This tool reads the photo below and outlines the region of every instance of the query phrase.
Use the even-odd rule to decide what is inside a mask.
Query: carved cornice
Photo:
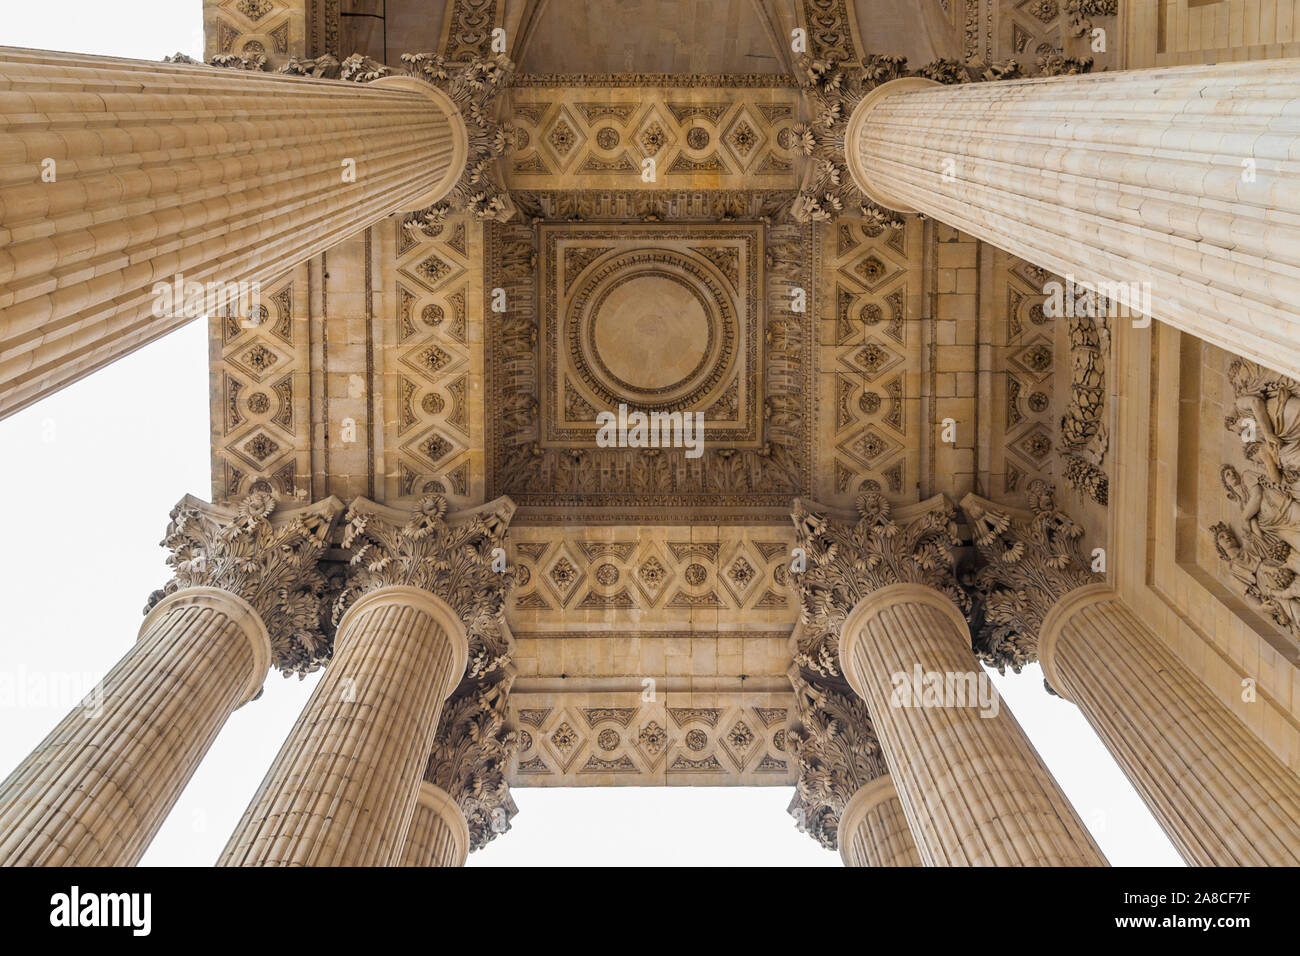
[[[347,510],[342,547],[351,552],[349,580],[334,603],[333,619],[336,624],[359,595],[384,587],[401,585],[425,589],[449,605],[465,624],[470,651],[465,681],[478,680],[501,669],[509,660],[510,640],[503,616],[505,597],[515,583],[516,571],[505,566],[504,536],[515,507],[508,498],[499,498],[478,508],[447,515],[447,501],[440,495],[428,495],[409,513],[358,497]]]
[[[271,493],[254,493],[236,507],[217,506],[188,495],[174,507],[162,546],[171,552],[167,560],[175,576],[149,597],[146,613],[166,596],[187,587],[216,587],[232,592],[248,602],[260,615],[271,639],[274,666],[286,674],[305,674],[322,667],[331,655],[333,634],[324,615],[327,581],[318,564],[344,505],[334,496],[309,506],[280,509]]]
[[[508,221],[516,211],[505,186],[505,176],[501,161],[512,135],[511,127],[497,119],[502,94],[514,77],[514,65],[505,55],[454,63],[437,54],[402,54],[408,73],[429,83],[446,93],[462,115],[468,135],[468,152],[464,174],[445,199],[425,209],[408,215],[403,223],[407,229],[418,230],[442,221],[452,211],[467,211],[480,221]]]
[[[797,550],[791,576],[800,594],[802,632],[794,663],[825,677],[842,676],[837,648],[843,622],[856,604],[879,588],[898,583],[923,583],[948,596],[962,611],[968,611],[972,602],[955,578],[955,548],[961,543],[953,504],[943,494],[900,510],[896,519],[887,498],[873,490],[859,495],[856,520],[826,506],[796,498],[792,515],[796,531],[796,548],[804,551],[805,570],[800,570]]]
[[[462,810],[469,827],[469,851],[477,850],[508,829],[517,809],[510,795],[507,777],[509,766],[519,749],[519,732],[507,724],[507,698],[513,679],[513,669],[507,665],[496,682],[475,682],[461,688],[444,704],[438,732],[424,779],[446,791]]]
[[[976,546],[984,563],[973,578],[980,602],[971,624],[976,656],[1004,673],[1007,666],[1016,672],[1037,658],[1038,636],[1045,616],[1057,600],[1076,588],[1102,581],[1102,576],[1092,571],[1078,549],[1084,529],[1056,506],[1052,487],[1037,479],[1028,488],[1029,511],[1002,506],[970,493],[960,503],[971,523]]]
[[[847,687],[806,681],[795,667],[789,675],[795,690],[795,712],[787,732],[790,749],[799,762],[800,773],[795,796],[788,809],[805,831],[827,849],[837,849],[840,816],[854,794],[867,783],[889,772],[863,700]]]

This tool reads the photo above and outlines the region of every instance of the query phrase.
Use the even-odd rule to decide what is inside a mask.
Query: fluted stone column
[[[1282,763],[1104,584],[1078,588],[1061,598],[1046,616],[1039,635],[1038,656],[1050,685],[1063,697],[1076,703],[1189,864],[1211,866],[1300,866],[1300,778]]]
[[[976,577],[986,610],[985,626],[975,640],[983,658],[996,665],[1017,667],[1038,659],[1051,689],[1076,703],[1187,862],[1194,865],[1294,865],[1300,857],[1300,780],[1228,709],[1086,564],[1078,546],[1084,530],[1056,505],[1051,489],[1042,482],[1032,482],[1029,511],[1001,506],[971,494],[962,500],[985,566]]]
[[[217,588],[186,588],[167,597],[145,619],[136,644],[104,679],[98,713],[88,703],[70,713],[0,786],[0,865],[83,866],[133,866],[139,860],[230,714],[259,693],[271,662],[271,643],[257,611],[238,596]]]
[[[851,798],[841,814],[838,839],[840,855],[846,867],[908,867],[921,866],[922,862],[891,777],[884,775],[863,786]]]
[[[0,47],[0,418],[220,306],[220,299],[207,291],[198,299],[181,285],[184,303],[161,297],[159,289],[178,283],[269,282],[308,258],[394,212],[415,210],[438,201],[456,185],[466,166],[469,138],[460,113],[446,93],[412,76],[361,83]]]
[[[400,863],[444,704],[466,677],[492,671],[508,649],[497,641],[505,595],[514,577],[497,569],[495,558],[514,506],[507,498],[450,516],[441,496],[426,496],[412,513],[357,499],[349,507],[342,546],[352,552],[352,573],[334,608],[339,620],[332,660],[222,853],[218,866],[392,866]]]
[[[420,785],[417,803],[406,838],[400,864],[406,867],[458,867],[464,865],[467,857],[470,837],[469,830],[464,814],[447,792],[432,784],[425,782]]]
[[[858,602],[845,620],[840,640],[841,661],[848,682],[866,702],[924,865],[1105,865],[1104,857],[1006,706],[982,709],[978,701],[898,703],[895,674],[910,682],[915,669],[977,681],[986,679],[971,651],[970,634],[963,614],[947,596],[923,584],[903,583],[886,586]]]
[[[413,811],[417,786],[434,736],[442,703],[462,678],[467,660],[466,628],[453,610],[437,597],[416,587],[390,586],[369,592],[355,602],[341,620],[335,642],[335,655],[220,858],[219,866],[374,866],[396,864]]]
[[[1271,60],[943,86],[913,76],[876,86],[855,108],[847,128],[847,163],[855,184],[873,200],[895,210],[921,212],[1083,284],[1149,282],[1153,317],[1291,376],[1300,376],[1300,199],[1300,60]]]
[[[319,615],[314,596],[323,581],[315,567],[341,504],[335,499],[277,513],[270,496],[253,495],[237,508],[216,507],[187,496],[173,510],[165,544],[176,576],[156,595],[134,646],[103,680],[99,695],[68,715],[0,787],[0,865],[130,866],[138,862],[232,711],[258,694],[271,665],[286,670],[310,668],[313,659],[303,653],[302,637],[313,646],[326,643],[315,631]]]

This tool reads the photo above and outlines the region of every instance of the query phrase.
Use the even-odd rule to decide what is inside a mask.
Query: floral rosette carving
[[[175,576],[160,590],[153,592],[145,609],[146,613],[166,596],[188,587],[215,587],[227,590],[248,602],[259,613],[271,640],[274,666],[286,674],[304,675],[322,667],[332,654],[333,632],[325,615],[328,584],[319,564],[335,522],[344,507],[333,497],[314,505],[280,511],[273,494],[255,493],[233,508],[212,505],[188,495],[172,511],[162,546],[170,551],[167,561]]]
[[[1085,530],[1056,505],[1053,488],[1041,479],[1029,483],[1029,512],[1002,507],[970,493],[962,500],[962,507],[971,522],[975,543],[983,562],[973,579],[979,599],[972,627],[976,655],[1003,673],[1008,667],[1017,673],[1027,664],[1037,659],[1038,636],[1043,620],[1054,603],[1073,589],[1102,581],[1102,576],[1092,571],[1079,553],[1079,542]]]
[[[513,682],[513,668],[505,667],[499,679],[493,682],[478,682],[462,687],[444,704],[434,747],[427,766],[425,779],[448,793],[464,813],[470,832],[470,852],[480,849],[509,827],[518,810],[510,795],[507,774],[509,765],[519,749],[519,731],[508,726],[506,717],[508,692]]]
[[[788,809],[806,833],[827,849],[837,849],[840,817],[851,798],[860,788],[888,771],[864,701],[847,687],[825,685],[806,681],[796,667],[789,675],[795,690],[795,713],[787,732],[787,740],[801,767],[795,795]]]
[[[509,639],[503,616],[505,598],[515,583],[516,569],[504,567],[504,536],[514,509],[509,499],[500,499],[485,506],[448,517],[445,497],[427,494],[413,511],[405,513],[359,497],[349,508],[345,520],[342,548],[350,553],[348,583],[334,601],[333,620],[336,626],[349,606],[365,592],[388,586],[409,586],[426,590],[450,606],[466,626],[469,654],[465,681],[477,680],[504,667],[509,659]]]
[[[463,117],[468,137],[468,148],[465,171],[449,195],[437,204],[409,215],[404,220],[404,227],[417,231],[441,222],[449,213],[466,211],[477,220],[505,222],[514,216],[515,207],[506,188],[501,160],[514,134],[510,126],[496,118],[502,93],[509,85],[515,73],[514,65],[505,55],[452,63],[436,53],[402,54],[409,74],[424,80],[444,91],[457,107]]]
[[[794,658],[796,664],[826,678],[842,675],[838,654],[839,637],[845,619],[856,604],[880,588],[899,583],[921,583],[942,592],[968,613],[971,601],[955,578],[956,547],[961,544],[954,507],[942,494],[905,510],[901,520],[895,520],[888,500],[879,491],[861,493],[857,503],[858,521],[852,522],[832,517],[824,506],[796,499],[792,515],[796,533],[796,546],[804,551],[805,570],[794,569],[791,576],[799,591],[803,635]]]

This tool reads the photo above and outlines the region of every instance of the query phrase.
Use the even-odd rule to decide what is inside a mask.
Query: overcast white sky
[[[47,703],[35,695],[58,686],[88,688],[128,650],[137,632],[145,599],[168,578],[159,542],[171,507],[185,493],[209,497],[207,344],[204,326],[196,322],[0,424],[0,497],[6,504],[6,547],[0,551],[0,692],[0,762],[0,776],[15,767],[76,702],[79,691]],[[784,810],[792,795],[786,788],[676,789],[515,790],[519,813],[512,831],[470,858],[470,865],[839,865],[839,858],[797,831]],[[1111,862],[1116,865],[1180,865],[1177,854],[1075,707],[1045,693],[1038,668],[995,682]],[[316,682],[269,677],[264,697],[235,713],[217,740],[143,861],[147,865],[209,865],[214,862]],[[0,45],[155,59],[178,51],[202,56],[201,0],[44,0],[40,3],[0,0]]]

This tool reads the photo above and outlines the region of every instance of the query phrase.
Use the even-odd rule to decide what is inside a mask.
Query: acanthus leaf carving
[[[173,508],[162,546],[171,552],[166,562],[173,570],[173,579],[150,596],[146,613],[166,596],[188,587],[214,587],[227,590],[248,602],[258,612],[272,641],[273,664],[286,675],[297,673],[300,677],[322,667],[332,654],[333,633],[326,614],[325,597],[330,587],[319,565],[334,526],[344,506],[333,496],[313,505],[279,510],[274,495],[260,491],[246,498],[236,507],[216,506],[187,495]]]
[[[823,505],[796,499],[792,515],[796,532],[796,547],[803,550],[806,567],[791,574],[800,595],[802,631],[794,663],[824,677],[841,676],[838,647],[842,625],[854,606],[879,588],[900,583],[923,583],[940,591],[967,613],[972,601],[955,579],[956,549],[961,543],[953,504],[942,494],[902,510],[896,519],[888,501],[880,492],[868,491],[858,497],[856,522],[840,518]]]
[[[503,614],[506,596],[515,583],[516,569],[504,568],[504,536],[515,507],[507,497],[448,516],[446,499],[439,495],[425,495],[413,511],[405,512],[362,498],[354,500],[346,513],[342,549],[351,552],[349,580],[334,602],[333,619],[336,626],[349,606],[365,592],[389,586],[409,586],[428,591],[446,603],[465,623],[470,652],[465,681],[478,680],[505,667],[509,659],[510,641]]]
[[[825,221],[841,215],[861,216],[873,227],[901,228],[902,220],[897,214],[880,208],[857,189],[846,164],[848,123],[855,108],[870,91],[893,80],[909,76],[922,77],[944,84],[1021,79],[1025,75],[1015,59],[990,65],[981,70],[950,59],[939,59],[913,71],[908,71],[906,57],[870,54],[857,63],[801,56],[797,65],[797,77],[805,99],[805,112],[811,119],[796,126],[793,131],[796,153],[802,156],[801,186],[791,212],[800,221]],[[1046,76],[1088,72],[1093,64],[1090,58],[1077,59],[1055,54],[1038,58],[1039,74]]]
[[[467,211],[479,221],[506,222],[515,215],[515,206],[506,187],[502,158],[514,135],[511,126],[496,119],[502,94],[513,80],[515,65],[504,55],[488,58],[476,58],[463,63],[453,63],[437,53],[402,54],[409,74],[430,83],[445,92],[461,113],[469,137],[465,171],[446,199],[425,209],[409,214],[404,221],[405,228],[418,231],[440,222],[452,211]]]
[[[795,795],[787,811],[800,822],[801,828],[823,846],[833,850],[837,848],[840,817],[852,796],[864,785],[889,772],[864,701],[848,687],[809,681],[802,676],[796,667],[788,674],[795,690],[795,710],[785,738],[799,763],[800,772]]]
[[[1091,569],[1080,553],[1079,543],[1085,529],[1056,506],[1053,488],[1041,479],[1029,483],[1029,511],[1002,506],[970,493],[960,503],[971,523],[975,544],[984,564],[974,573],[974,586],[979,598],[972,627],[976,656],[1003,673],[1008,666],[1015,672],[1037,659],[1038,637],[1044,618],[1055,602],[1072,590],[1104,579]]]
[[[507,775],[510,764],[519,750],[520,738],[518,731],[507,723],[507,699],[514,677],[513,668],[505,665],[495,680],[471,682],[459,689],[443,706],[439,727],[424,779],[446,791],[462,810],[469,827],[471,852],[482,848],[499,834],[507,830],[518,809],[510,795]]]
[[[343,65],[333,54],[325,53],[315,58],[305,58],[291,57],[289,61],[281,67],[279,72],[289,75],[311,76],[315,78],[332,79],[342,78]]]

